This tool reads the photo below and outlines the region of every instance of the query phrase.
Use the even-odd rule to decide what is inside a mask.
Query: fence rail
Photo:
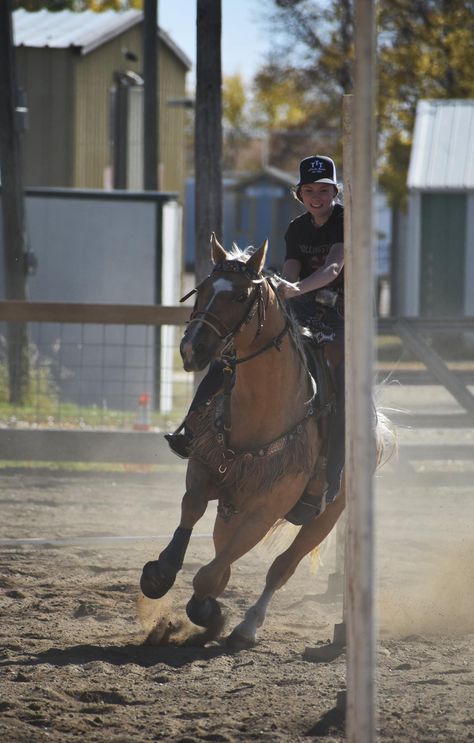
[[[66,425],[118,427],[169,425],[183,414],[192,397],[193,375],[183,373],[177,349],[177,328],[184,326],[190,311],[189,307],[138,305],[65,303],[2,301],[0,305],[0,323],[4,325],[5,336],[0,325],[0,425]],[[29,386],[26,398],[21,406],[9,403],[8,380],[8,366],[15,354],[20,354],[20,349],[8,340],[8,329],[21,324],[28,325]]]
[[[0,321],[13,322],[40,322],[63,323],[136,325],[167,325],[176,326],[183,325],[189,317],[189,307],[110,304],[52,303],[46,302],[25,302],[13,301],[0,301]]]
[[[193,375],[184,373],[177,350],[179,335],[190,313],[190,306],[169,306],[0,301],[0,427],[38,426],[132,428],[140,415],[148,411],[138,407],[140,398],[150,400],[148,421],[155,428],[169,428],[182,417],[191,399],[194,385]],[[384,318],[378,318],[378,337],[393,336],[397,341],[399,358],[393,362],[397,379],[406,383],[435,383],[446,387],[461,408],[448,415],[420,415],[417,425],[429,427],[435,425],[459,427],[472,426],[474,419],[474,398],[468,387],[474,380],[474,360],[454,364],[443,360],[429,340],[437,334],[474,334],[474,317],[416,318]],[[15,407],[8,402],[8,341],[2,337],[6,330],[17,324],[27,324],[30,344],[31,381],[28,404]],[[392,361],[378,362],[379,378],[384,378],[391,370]]]

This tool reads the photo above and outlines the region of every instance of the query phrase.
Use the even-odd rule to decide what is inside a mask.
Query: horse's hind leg
[[[333,528],[344,508],[345,502],[345,495],[342,490],[336,499],[328,505],[322,514],[302,527],[288,549],[276,558],[272,564],[267,574],[265,588],[255,604],[248,609],[243,620],[233,631],[227,639],[227,646],[233,649],[246,649],[256,644],[257,629],[263,625],[269,604],[275,592],[285,584],[293,574],[304,556],[320,545]]]
[[[170,542],[160,554],[157,560],[150,561],[145,564],[140,581],[140,587],[145,596],[154,599],[160,598],[166,594],[174,584],[177,574],[182,567],[185,555],[191,535],[193,527],[202,516],[206,510],[209,498],[209,491],[203,478],[192,478],[192,469],[188,467],[187,485],[192,484],[183,497],[181,505],[181,518],[179,526],[175,531]]]

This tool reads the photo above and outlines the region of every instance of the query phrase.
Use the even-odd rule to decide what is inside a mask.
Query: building
[[[25,92],[28,111],[28,125],[23,142],[24,178],[25,186],[43,186],[91,189],[117,187],[138,190],[142,188],[143,106],[143,13],[136,10],[74,13],[70,11],[52,12],[45,10],[31,13],[21,9],[13,12],[13,24],[18,86]],[[165,32],[158,28],[159,120],[159,160],[160,190],[184,193],[185,167],[185,112],[182,107],[172,106],[170,102],[185,98],[187,73],[191,66],[190,61]]]
[[[257,172],[238,177],[227,175],[223,182],[223,242],[226,247],[230,247],[234,241],[242,250],[250,245],[257,247],[268,237],[269,249],[266,264],[268,268],[280,269],[283,262],[285,249],[284,236],[289,222],[305,210],[300,203],[294,199],[290,191],[295,179],[286,172],[268,166]],[[186,186],[185,215],[185,244],[186,267],[189,272],[194,269],[195,241],[194,237],[195,187],[194,179],[188,179]]]
[[[474,100],[422,100],[418,104],[408,178],[409,200],[408,233],[401,262],[402,270],[402,314],[416,316],[458,316],[474,314],[474,172]]]
[[[290,222],[305,211],[304,206],[294,198],[291,190],[299,178],[297,173],[292,174],[267,165],[260,171],[238,177],[226,176],[223,182],[223,239],[225,247],[230,247],[234,241],[241,249],[251,245],[257,247],[268,237],[269,247],[266,263],[266,267],[280,272],[284,262],[286,249],[284,236]],[[387,282],[390,268],[389,253],[391,237],[391,214],[384,194],[377,190],[375,203],[376,241],[376,274],[379,281]],[[185,244],[186,268],[188,272],[194,270],[194,261],[195,249],[194,230],[195,186],[194,179],[188,179],[186,186],[185,211]]]

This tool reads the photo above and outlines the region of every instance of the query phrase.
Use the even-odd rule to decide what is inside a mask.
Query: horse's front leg
[[[323,513],[302,527],[288,549],[276,558],[272,564],[267,574],[265,588],[256,603],[248,609],[243,620],[233,631],[227,639],[226,645],[235,650],[247,649],[255,645],[257,637],[257,631],[264,623],[267,610],[274,593],[286,583],[293,574],[304,556],[320,545],[333,528],[344,508],[345,502],[345,494],[342,487],[340,492],[335,500],[327,506]]]
[[[216,599],[223,591],[229,579],[231,565],[255,546],[265,535],[274,523],[288,511],[295,499],[289,492],[289,482],[281,481],[271,494],[263,493],[259,497],[249,498],[239,506],[238,512],[226,519],[221,515],[217,516],[214,529],[215,557],[211,562],[200,568],[193,581],[194,594],[187,607],[187,613],[192,622],[200,626],[209,627],[209,623],[218,623],[220,610]],[[304,476],[300,476],[296,481],[292,477],[292,484],[297,493],[304,488]]]
[[[207,475],[200,465],[190,460],[187,471],[186,482],[187,489],[182,499],[180,524],[174,533],[170,542],[160,554],[157,560],[148,561],[144,566],[140,582],[140,587],[144,595],[152,599],[158,599],[165,595],[174,584],[177,574],[181,570],[194,525],[205,513],[212,492]]]

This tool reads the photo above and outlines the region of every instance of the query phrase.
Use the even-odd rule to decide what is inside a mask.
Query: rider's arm
[[[323,266],[315,271],[304,279],[297,281],[290,286],[284,284],[283,291],[286,298],[318,289],[330,284],[340,273],[344,264],[344,247],[343,243],[336,243],[331,246],[325,262]],[[286,261],[283,271],[284,277],[291,281],[290,275],[285,270],[286,265],[300,262],[291,259]]]
[[[290,258],[284,262],[282,273],[283,278],[287,281],[292,283],[297,281],[300,275],[301,267],[301,263],[298,259]]]

